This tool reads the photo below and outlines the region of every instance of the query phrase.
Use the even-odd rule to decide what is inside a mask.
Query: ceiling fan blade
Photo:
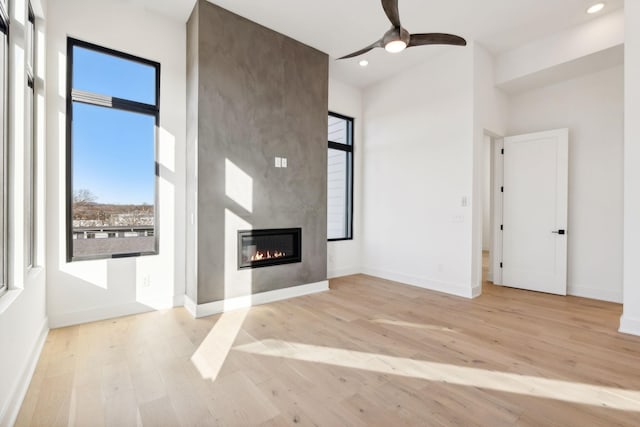
[[[379,40],[374,43],[362,49],[337,59],[346,59],[355,57],[361,55],[370,51],[374,49],[374,48],[383,47],[382,40]]]
[[[427,33],[423,34],[411,34],[410,38],[409,47],[427,45],[447,45],[466,46],[467,44],[466,40],[463,38],[455,35],[442,33]]]
[[[385,12],[388,18],[391,22],[394,27],[397,28],[401,26],[400,21],[398,6],[398,0],[382,0],[382,5]]]

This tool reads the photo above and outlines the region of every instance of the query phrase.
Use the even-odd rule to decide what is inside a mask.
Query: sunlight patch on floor
[[[191,358],[192,362],[204,379],[216,380],[220,371],[249,311],[249,308],[232,311],[222,314]]]
[[[640,412],[640,391],[620,389],[574,382],[481,369],[356,351],[277,340],[267,339],[259,342],[236,346],[234,350],[265,356],[282,357],[309,362],[329,364],[338,366],[451,384],[474,387],[580,404],[584,404],[621,410]]]
[[[374,319],[370,322],[380,324],[418,329],[446,332],[455,333],[460,333],[453,329],[444,326],[428,324],[424,324],[402,321],[398,320],[384,319]]]

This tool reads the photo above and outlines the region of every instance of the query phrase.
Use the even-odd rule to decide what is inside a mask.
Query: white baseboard
[[[197,305],[189,296],[185,295],[184,298],[184,306],[187,311],[192,317],[196,318],[197,310]]]
[[[328,270],[327,274],[329,279],[353,275],[362,273],[361,268],[357,267],[351,267],[353,268],[348,268],[332,270]]]
[[[92,309],[56,314],[50,314],[50,327],[53,329],[103,320],[153,311],[153,308],[137,302],[133,302],[114,306],[99,307]]]
[[[175,295],[173,298],[173,307],[181,307],[185,305],[185,299],[186,295],[185,294],[181,294],[179,295]]]
[[[329,290],[328,280],[320,282],[281,289],[240,297],[231,298],[204,304],[197,304],[187,296],[185,296],[185,309],[196,318],[199,318],[221,313],[262,304],[323,292]]]
[[[481,286],[472,287],[467,285],[447,282],[439,281],[392,272],[367,267],[363,267],[363,273],[369,275],[406,284],[425,289],[449,294],[471,299],[480,296],[481,292]]]
[[[31,353],[25,362],[18,378],[11,392],[4,408],[0,408],[0,427],[8,427],[14,425],[29,387],[49,331],[47,317],[42,322],[40,332],[34,343]]]
[[[49,319],[49,324],[52,329],[70,326],[109,319],[126,316],[139,314],[157,310],[162,310],[174,307],[180,307],[184,305],[184,295],[180,295],[148,298],[141,297],[141,302],[130,302],[113,306],[99,307],[91,309],[77,311],[57,314],[50,314]]]
[[[622,303],[623,299],[622,292],[621,288],[620,291],[599,289],[591,287],[585,286],[576,286],[570,285],[567,290],[568,295],[611,302],[618,303]]]
[[[640,336],[640,318],[633,318],[624,314],[621,318],[620,323],[619,332],[633,335]]]
[[[471,290],[471,294],[470,298],[473,299],[477,298],[477,297],[481,296],[482,292],[482,285],[476,285],[478,286],[474,286]]]

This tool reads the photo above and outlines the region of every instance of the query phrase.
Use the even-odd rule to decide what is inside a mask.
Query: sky
[[[154,151],[155,129],[155,116],[146,115],[74,102],[73,107],[72,140],[73,171],[72,184],[73,190],[87,189],[96,196],[96,202],[118,204],[153,204],[155,197],[155,158]],[[73,88],[150,104],[155,104],[155,68],[76,46],[74,50],[73,75]]]

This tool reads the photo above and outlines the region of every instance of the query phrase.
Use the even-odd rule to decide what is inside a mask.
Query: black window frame
[[[347,186],[346,184],[347,193],[345,209],[346,213],[345,218],[346,224],[347,236],[340,238],[326,238],[329,242],[353,240],[354,190],[354,118],[330,111],[329,110],[328,115],[329,116],[347,121],[347,143],[341,143],[328,140],[328,149],[340,150],[347,153]]]
[[[4,79],[0,83],[3,87],[3,100],[3,114],[0,118],[3,122],[2,131],[0,137],[2,146],[0,155],[2,183],[0,185],[0,209],[2,209],[0,221],[0,226],[2,229],[2,238],[0,242],[2,246],[0,280],[0,296],[9,290],[9,260],[8,253],[9,249],[8,226],[9,209],[8,180],[9,175],[8,173],[9,165],[8,161],[9,153],[9,133],[8,131],[10,118],[9,113],[9,84],[10,62],[10,44],[9,40],[10,34],[10,20],[8,10],[9,5],[5,1],[0,1],[0,32],[4,34],[5,38],[4,46],[5,54],[2,62],[0,65],[3,69],[3,75]]]
[[[99,45],[67,36],[67,76],[66,149],[66,232],[67,262],[87,260],[135,257],[159,254],[159,206],[158,183],[159,177],[158,154],[158,132],[160,125],[160,89],[161,67],[160,63]],[[154,234],[154,251],[95,255],[91,256],[73,256],[73,176],[72,139],[73,105],[74,101],[90,105],[149,115],[155,117],[154,146]],[[73,89],[73,47],[78,47],[154,67],[156,76],[155,95],[155,105],[84,91]]]

